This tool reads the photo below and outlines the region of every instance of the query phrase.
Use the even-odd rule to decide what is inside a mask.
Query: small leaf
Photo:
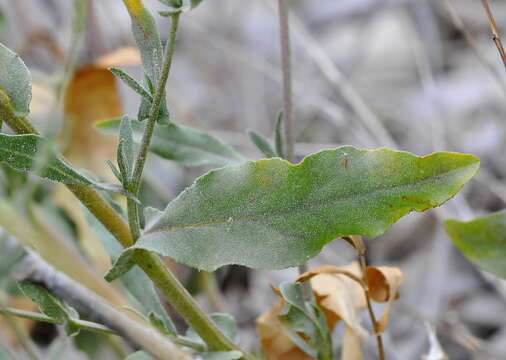
[[[148,87],[156,88],[162,72],[163,60],[163,50],[159,35],[154,18],[140,0],[123,0],[126,5],[132,21],[132,29],[137,46],[140,50],[142,63],[146,78],[146,83]],[[146,119],[149,113],[150,104],[143,96],[138,114],[138,119],[142,121]],[[160,105],[159,122],[166,121],[169,117],[165,97],[164,96]],[[150,90],[152,95],[154,90]]]
[[[250,139],[265,156],[267,158],[271,158],[276,156],[268,140],[262,135],[252,130],[250,130],[247,132],[250,138]]]
[[[56,320],[61,324],[65,323],[69,319],[69,315],[67,311],[63,305],[56,299],[45,289],[33,283],[27,282],[22,282],[18,284],[18,286],[24,295],[36,304],[44,314]]]
[[[29,112],[29,106],[31,99],[31,74],[19,55],[13,52],[2,44],[0,42],[0,92],[3,92],[8,98],[14,111],[17,116],[26,116]]]
[[[149,150],[154,153],[163,158],[176,161],[187,166],[200,166],[204,165],[220,167],[222,166],[240,163],[246,159],[232,148],[213,137],[195,129],[177,124],[171,123],[169,124],[157,124],[155,128],[151,144]],[[113,119],[99,122],[95,124],[98,130],[106,134],[117,134],[120,122],[118,119]],[[132,120],[131,123],[134,136],[134,142],[139,143],[141,140],[144,126],[140,121]]]
[[[275,124],[274,128],[275,150],[278,157],[283,158],[285,157],[284,148],[284,138],[282,126],[283,124],[283,111],[281,110],[278,114]]]
[[[332,344],[325,316],[315,304],[305,301],[303,296],[301,284],[297,283],[284,282],[280,285],[279,292],[285,302],[285,305],[278,315],[278,317],[285,328],[290,339],[302,350],[307,354],[316,358],[329,359],[333,358],[332,352]]]
[[[131,180],[133,171],[134,155],[134,149],[133,132],[131,124],[131,120],[128,116],[124,116],[121,120],[119,131],[119,138],[117,156],[117,160],[121,175],[123,180],[122,182],[125,188],[128,187]]]
[[[148,315],[148,318],[151,324],[161,332],[162,334],[167,335],[177,335],[177,332],[171,320],[169,323],[168,327],[167,324],[162,317],[155,313],[156,312],[151,311]]]
[[[37,168],[37,175],[54,181],[72,184],[81,184],[90,185],[92,182],[88,178],[74,170],[59,157],[54,154],[50,155],[47,160],[45,165],[37,166],[37,161],[40,157],[41,152],[48,148],[48,140],[38,135],[14,135],[0,134],[0,161],[17,170],[26,171],[30,171]]]
[[[12,168],[20,171],[33,172],[37,175],[46,179],[67,184],[74,184],[89,185],[107,191],[118,193],[130,198],[137,202],[139,201],[129,192],[119,185],[96,182],[84,174],[74,169],[69,165],[57,154],[52,152],[48,153],[51,148],[51,142],[46,138],[36,135],[16,135],[0,134],[0,161]]]
[[[191,7],[194,8],[198,6],[203,0],[191,0]]]
[[[210,316],[213,321],[216,325],[232,342],[237,343],[239,342],[236,324],[234,317],[232,315],[224,313],[214,313],[210,315]],[[205,344],[198,334],[190,327],[187,331],[186,337],[200,343]]]
[[[117,167],[113,163],[111,160],[106,160],[106,164],[108,165],[116,179],[121,182],[123,181],[122,176],[120,172]]]
[[[154,100],[153,99],[152,95],[140,84],[134,79],[129,75],[124,72],[120,69],[112,67],[108,69],[110,71],[117,76],[127,85],[138,94],[144,98],[150,103]]]
[[[157,84],[159,78],[160,78],[163,59],[163,52],[159,34],[153,17],[140,0],[124,0],[124,2],[130,15],[132,22],[132,29],[137,46],[140,50],[142,63],[145,73],[154,84]]]
[[[500,277],[506,278],[506,209],[498,212],[469,221],[465,222],[449,219],[445,221],[445,228],[447,233],[453,242],[470,261],[487,271]]]
[[[324,245],[336,238],[352,234],[375,237],[383,233],[399,218],[412,211],[423,211],[440,205],[456,194],[475,174],[479,166],[479,160],[474,156],[455,153],[441,152],[420,158],[410,153],[386,149],[366,150],[346,146],[331,150],[325,150],[307,157],[299,164],[293,165],[279,158],[265,159],[210,171],[201,177],[167,206],[163,216],[149,226],[135,245],[125,250],[122,256],[126,256],[136,249],[150,250],[201,270],[212,271],[225,264],[240,264],[254,268],[279,269],[299,265],[317,254]]]

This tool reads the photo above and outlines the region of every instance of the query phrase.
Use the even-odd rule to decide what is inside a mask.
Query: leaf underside
[[[169,160],[173,160],[187,166],[200,166],[204,165],[218,167],[235,164],[242,162],[246,159],[232,148],[213,137],[198,130],[181,125],[171,123],[169,124],[157,124],[149,150],[161,157]],[[95,125],[98,130],[106,134],[117,134],[120,124],[120,119],[113,119],[96,123]],[[134,142],[140,143],[144,129],[144,125],[137,120],[131,120],[134,137]]]
[[[212,271],[225,264],[239,264],[254,268],[279,269],[299,265],[318,253],[324,245],[336,238],[352,234],[374,237],[380,235],[402,216],[412,211],[423,211],[440,205],[456,194],[460,189],[478,171],[479,159],[475,156],[442,151],[422,158],[409,153],[387,149],[367,150],[346,146],[335,149],[322,151],[307,157],[299,164],[293,165],[279,158],[252,161],[211,171],[201,177],[169,204],[161,216],[153,221],[135,245],[124,252],[121,257],[128,257],[134,249],[146,249],[172,258],[177,261],[202,270]]]
[[[489,215],[477,218],[471,221],[463,222],[457,220],[451,219],[445,221],[445,229],[455,245],[460,249],[467,258],[477,265],[485,270],[506,279],[506,209]]]

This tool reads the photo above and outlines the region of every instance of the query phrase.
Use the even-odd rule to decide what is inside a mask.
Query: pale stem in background
[[[506,53],[503,46],[498,28],[497,27],[496,23],[489,5],[488,0],[483,0],[481,1],[486,13],[493,37],[493,40],[499,52],[501,58],[505,67],[506,67]]]

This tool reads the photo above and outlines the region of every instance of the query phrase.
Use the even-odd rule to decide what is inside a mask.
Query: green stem
[[[146,250],[136,250],[134,257],[134,261],[153,281],[170,303],[203,339],[211,351],[228,351],[237,350],[241,351],[236,345],[221,332],[214,323],[202,310],[185,288],[162,262],[158,256]],[[249,358],[248,355],[244,355],[245,360]]]
[[[160,106],[165,95],[165,89],[172,62],[175,46],[176,36],[179,22],[180,12],[177,12],[171,15],[172,20],[170,30],[168,42],[165,48],[164,59],[161,76],[157,84],[155,96],[150,108],[146,126],[143,135],[135,163],[131,183],[128,189],[137,197],[139,192],[143,170],[147,156],[148,150],[152,137],[156,123],[159,117]],[[130,200],[127,202],[129,222],[133,239],[136,241],[140,235],[140,226],[138,206],[134,201]]]

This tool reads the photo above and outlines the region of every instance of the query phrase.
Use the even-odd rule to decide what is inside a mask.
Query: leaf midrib
[[[394,186],[378,188],[372,191],[365,193],[354,193],[328,202],[324,204],[317,204],[313,205],[309,204],[305,206],[295,206],[285,210],[267,214],[263,213],[255,215],[247,215],[225,219],[213,220],[198,223],[161,227],[154,230],[145,232],[145,235],[172,231],[183,230],[211,225],[224,224],[232,224],[241,221],[255,220],[270,217],[277,217],[318,208],[328,207],[339,202],[347,202],[351,199],[361,198],[374,196],[382,192],[387,192],[412,186],[420,186],[430,182],[435,181],[449,177],[454,172],[462,171],[467,168],[472,166],[475,164],[470,164],[441,174],[437,176],[423,179],[414,183],[395,185]],[[453,197],[456,192],[449,196],[449,198]],[[440,206],[442,203],[431,207]]]

